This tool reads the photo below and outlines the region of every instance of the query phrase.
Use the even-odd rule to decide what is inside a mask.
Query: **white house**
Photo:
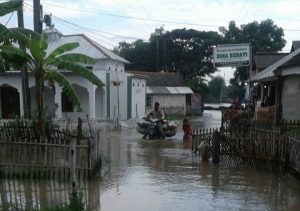
[[[154,108],[154,104],[157,100],[160,104],[160,107],[163,109],[165,114],[185,115],[190,113],[191,105],[191,97],[193,93],[190,87],[186,86],[184,81],[182,77],[181,77],[179,73],[173,73],[151,72],[131,72],[133,73],[143,75],[145,78],[147,83],[146,96],[146,113],[150,112],[150,110]],[[140,84],[134,84],[134,86],[138,86]]]
[[[67,78],[73,86],[79,98],[83,112],[75,112],[65,96],[64,96],[60,87],[55,83],[55,90],[45,84],[45,106],[52,115],[57,118],[71,118],[84,117],[88,114],[90,118],[113,118],[119,116],[122,120],[145,115],[146,83],[144,78],[125,72],[125,64],[129,62],[121,57],[115,54],[83,34],[69,35],[65,36],[54,28],[49,28],[44,31],[48,34],[48,45],[47,54],[51,53],[56,48],[66,43],[75,42],[79,43],[79,47],[69,52],[72,53],[79,53],[87,55],[97,60],[94,65],[85,66],[96,75],[105,85],[102,87],[97,87],[87,80],[71,72],[60,70]],[[0,76],[0,118],[10,118],[17,115],[24,116],[21,79],[20,71],[11,71]],[[31,111],[35,112],[35,82],[33,76],[29,73],[29,82],[31,101]],[[140,84],[140,87],[134,87],[134,84]]]

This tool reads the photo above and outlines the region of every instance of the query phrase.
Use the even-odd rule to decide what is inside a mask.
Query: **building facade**
[[[285,120],[300,120],[300,110],[299,108],[300,98],[300,42],[299,41],[294,42],[290,53],[283,56],[283,54],[280,55],[281,58],[275,60],[274,62],[264,69],[251,77],[249,81],[252,85],[258,87],[257,93],[256,106],[256,112],[259,116],[260,112],[264,118],[261,119],[266,119],[272,121],[277,122],[282,119]]]
[[[75,90],[79,98],[83,112],[76,112],[70,104],[64,95],[62,88],[55,84],[54,88],[49,86],[45,82],[45,90],[44,97],[45,107],[51,117],[60,118],[67,118],[74,119],[78,117],[85,118],[87,114],[91,118],[114,118],[118,117],[123,120],[139,116],[143,116],[145,112],[146,84],[145,79],[139,77],[125,71],[125,65],[128,61],[110,51],[86,36],[81,34],[65,36],[54,28],[49,28],[44,31],[48,36],[48,45],[47,54],[50,54],[53,50],[62,45],[68,43],[75,42],[79,43],[79,47],[69,52],[72,53],[80,53],[94,58],[97,62],[93,65],[87,65],[86,68],[93,72],[105,85],[102,87],[97,87],[87,80],[71,72],[60,70],[67,78]],[[0,93],[1,97],[0,110],[0,118],[11,118],[24,115],[23,106],[21,75],[19,70],[6,73],[0,76]],[[29,74],[29,82],[32,114],[35,114],[35,83],[33,75]],[[133,83],[138,83],[142,86],[138,89],[132,87]]]

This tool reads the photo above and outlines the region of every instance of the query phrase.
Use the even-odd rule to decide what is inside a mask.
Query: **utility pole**
[[[27,119],[31,117],[30,93],[28,81],[28,74],[27,69],[25,66],[21,68],[22,89],[23,105],[24,115],[25,119]],[[17,12],[18,18],[18,28],[24,28],[23,10],[22,8]],[[20,48],[25,51],[26,50],[24,46],[25,45],[20,44]]]
[[[163,63],[165,71],[166,71],[166,65],[167,67],[166,62],[166,38],[163,38],[163,54],[164,52],[163,57],[164,62]]]
[[[40,33],[42,33],[42,18],[41,20],[42,13],[41,15],[42,11],[42,8],[40,4],[40,0],[33,0],[33,10],[34,14],[33,15],[34,27],[34,31]]]

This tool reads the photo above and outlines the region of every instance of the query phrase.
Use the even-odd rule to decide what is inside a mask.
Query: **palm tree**
[[[1,46],[3,55],[7,58],[14,58],[13,61],[18,61],[27,67],[27,69],[35,76],[36,90],[36,99],[37,117],[38,129],[40,137],[40,141],[44,141],[45,131],[45,124],[43,116],[44,97],[43,99],[44,91],[44,84],[45,80],[52,84],[55,82],[59,84],[63,89],[63,91],[75,107],[77,107],[77,111],[82,111],[79,100],[72,86],[63,74],[57,69],[62,69],[71,71],[85,78],[97,86],[102,86],[103,84],[92,72],[80,64],[94,64],[95,60],[85,55],[68,52],[80,46],[78,43],[68,43],[59,47],[47,55],[46,51],[48,46],[46,36],[45,34],[40,35],[28,30],[24,30],[22,33],[17,30],[13,32],[20,38],[27,49],[27,52],[17,47],[9,45],[5,45]]]

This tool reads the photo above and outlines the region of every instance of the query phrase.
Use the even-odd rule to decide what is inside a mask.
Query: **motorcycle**
[[[152,118],[143,118],[137,122],[137,131],[145,136],[145,138],[153,139],[157,139],[161,138],[159,133],[157,127],[161,126],[165,135],[165,137],[171,137],[175,135],[177,131],[178,123],[175,121],[160,120]],[[144,134],[147,133],[146,135]]]

